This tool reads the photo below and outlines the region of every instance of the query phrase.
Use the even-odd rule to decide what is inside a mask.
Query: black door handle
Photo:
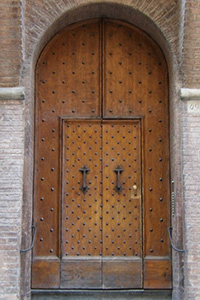
[[[80,189],[85,195],[90,188],[86,185],[86,175],[90,170],[85,164],[79,171],[83,173],[83,180],[82,187],[80,187]]]
[[[113,171],[117,173],[117,184],[115,188],[114,187],[115,192],[116,190],[119,195],[120,193],[123,189],[120,183],[120,176],[121,172],[125,171],[118,165]]]

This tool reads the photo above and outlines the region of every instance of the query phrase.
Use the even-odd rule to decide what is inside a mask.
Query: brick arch
[[[32,200],[31,194],[33,178],[31,173],[33,166],[32,155],[33,151],[34,123],[34,80],[35,66],[38,58],[43,48],[53,36],[63,28],[70,24],[83,20],[93,18],[104,17],[118,19],[131,23],[144,30],[159,44],[165,55],[168,65],[170,77],[170,86],[171,136],[179,136],[180,126],[180,122],[178,97],[175,86],[179,87],[181,80],[179,75],[180,69],[173,66],[178,66],[179,57],[178,56],[180,42],[178,34],[179,30],[175,31],[173,27],[176,22],[177,14],[176,16],[177,1],[172,0],[168,2],[160,3],[156,0],[152,1],[148,6],[144,6],[146,1],[134,1],[117,1],[101,2],[93,4],[87,0],[83,0],[80,5],[76,0],[73,4],[60,2],[60,8],[56,5],[54,0],[50,0],[47,4],[38,0],[33,3],[27,3],[26,6],[24,23],[26,30],[24,33],[24,44],[25,48],[24,59],[21,82],[26,87],[26,106],[25,110],[26,120],[26,125],[25,148],[26,146],[24,172],[26,180],[24,183],[24,198],[23,215],[25,216],[22,221],[23,225],[23,236],[31,236],[30,229],[31,222]],[[172,137],[171,142],[172,175],[174,179],[181,177],[181,167],[179,154],[180,144],[180,137],[177,141]],[[30,260],[28,256],[22,263],[23,275],[22,300],[30,293]],[[179,195],[179,200],[178,214],[180,217],[175,225],[178,229],[182,217],[181,182],[176,188]],[[181,283],[182,274],[176,268],[173,273],[179,275],[176,276]],[[181,231],[177,238],[177,242],[181,243],[182,236]],[[177,265],[182,264],[177,257]],[[179,288],[180,284],[176,282],[175,287]],[[178,164],[178,169],[174,169]]]
[[[26,42],[28,46],[26,56],[33,56],[34,65],[41,51],[54,35],[67,26],[74,23],[84,20],[103,17],[121,20],[135,25],[147,33],[157,42],[164,53],[169,67],[172,68],[172,60],[174,64],[178,59],[176,56],[177,50],[177,42],[178,36],[175,34],[173,38],[170,32],[175,32],[174,27],[177,23],[176,9],[172,14],[172,8],[175,7],[175,1],[171,0],[169,4],[165,2],[160,4],[155,0],[146,8],[142,0],[134,4],[129,1],[106,1],[103,3],[90,4],[88,0],[82,1],[81,6],[77,3],[70,7],[66,5],[62,11],[53,6],[53,0],[48,3],[49,8],[53,8],[55,13],[53,17],[44,13],[45,6],[41,6],[41,10],[37,10],[37,15],[32,19],[30,24],[27,24],[27,27],[30,27]],[[159,14],[154,12],[159,9]],[[42,21],[45,16],[45,22]],[[36,21],[41,20],[39,23]]]

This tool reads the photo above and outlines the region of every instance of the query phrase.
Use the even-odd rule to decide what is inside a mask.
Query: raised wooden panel
[[[50,258],[46,257],[46,259],[37,259],[36,257],[32,265],[32,288],[41,289],[46,288],[50,288],[54,289],[59,288],[60,284],[60,276],[59,274],[60,264],[58,259],[53,257]]]
[[[152,257],[148,258],[148,256],[144,261],[144,288],[149,289],[168,289],[172,288],[171,271],[172,273],[171,267],[171,263],[170,259],[163,257]]]
[[[130,289],[134,287],[135,288],[142,288],[143,284],[142,269],[142,259],[140,258],[132,257],[132,259],[129,255],[129,257],[115,257],[113,260],[113,257],[103,259],[103,283],[102,287],[108,289]]]
[[[89,289],[102,288],[102,264],[101,257],[94,257],[94,256],[90,258],[88,257],[71,257],[71,259],[63,259],[61,266],[61,288],[66,289],[66,288],[77,289],[75,288]]]

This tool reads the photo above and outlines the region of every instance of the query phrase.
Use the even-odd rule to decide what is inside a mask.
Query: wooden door
[[[102,231],[103,250],[102,267],[102,284],[104,288],[142,288],[142,237],[141,214],[141,129],[140,120],[123,120],[119,121],[113,120],[103,122],[103,210],[102,214],[103,218]]]
[[[101,242],[102,238],[102,167],[102,151],[101,134],[102,136],[100,121],[89,120],[85,121],[80,120],[76,121],[63,121],[63,195],[62,218],[62,237],[61,288],[99,288],[101,285],[101,264],[102,246]]]
[[[33,252],[32,279],[32,288],[81,288],[86,289],[91,288],[119,289],[136,288],[160,289],[171,288],[171,256],[167,230],[170,222],[169,174],[168,82],[166,62],[158,45],[139,29],[123,22],[108,20],[90,20],[67,28],[53,38],[42,52],[37,65],[36,76],[36,116],[34,206],[34,222],[37,227],[37,235]]]
[[[121,288],[142,287],[142,279],[141,202],[141,162],[140,121],[125,120],[119,121],[114,120],[110,121],[78,120],[63,121],[63,171],[62,236],[61,288]]]

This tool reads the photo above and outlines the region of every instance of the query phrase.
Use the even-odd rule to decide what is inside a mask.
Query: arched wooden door
[[[34,200],[34,222],[38,228],[33,252],[32,275],[32,288],[124,289],[134,288],[159,289],[171,288],[171,256],[167,230],[170,224],[169,161],[168,75],[165,59],[159,47],[147,34],[135,27],[120,21],[108,20],[92,20],[70,26],[55,36],[42,51],[36,71],[35,161]]]

